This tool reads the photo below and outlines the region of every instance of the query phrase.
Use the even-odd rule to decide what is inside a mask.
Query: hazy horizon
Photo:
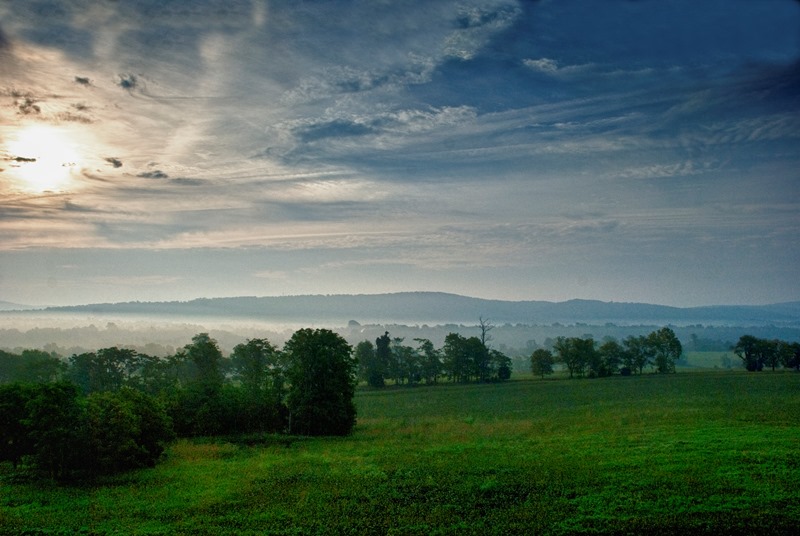
[[[187,300],[215,297],[443,292],[486,299],[560,302],[579,299],[678,306],[759,305],[800,301],[800,2],[793,0],[628,1],[414,0],[396,2],[253,0],[141,0],[126,2],[74,0],[7,0],[0,9],[0,300],[32,306]]]

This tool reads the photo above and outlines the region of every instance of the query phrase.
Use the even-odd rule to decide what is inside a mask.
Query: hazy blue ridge
[[[14,303],[0,300],[0,311],[19,311],[37,309],[33,306]]]
[[[730,305],[683,308],[641,303],[606,302],[591,300],[571,300],[563,302],[489,300],[436,292],[405,292],[400,293],[365,295],[314,295],[259,297],[202,298],[189,301],[108,303],[45,308],[48,312],[206,317],[229,317],[281,321],[334,321],[430,323],[477,323],[480,317],[495,323],[547,324],[558,323],[699,323],[749,325],[769,324],[784,325],[800,325],[800,301],[758,306],[742,306]]]

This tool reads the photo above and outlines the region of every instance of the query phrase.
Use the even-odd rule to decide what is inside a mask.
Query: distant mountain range
[[[573,300],[562,302],[489,300],[435,292],[405,292],[373,295],[311,295],[268,297],[241,297],[198,299],[189,301],[109,303],[39,309],[51,313],[63,313],[200,318],[250,319],[271,322],[345,324],[352,320],[361,323],[452,324],[477,324],[480,317],[496,324],[550,325],[555,323],[618,324],[664,324],[687,325],[693,324],[747,326],[754,325],[800,326],[800,301],[760,306],[710,306],[683,308],[640,303],[605,302],[590,300]]]
[[[36,309],[36,307],[27,305],[18,304],[10,302],[0,300],[0,311],[15,311]]]

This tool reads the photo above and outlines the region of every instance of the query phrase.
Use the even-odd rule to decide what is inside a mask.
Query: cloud
[[[107,157],[103,159],[115,168],[118,168],[123,166],[123,164],[121,160],[117,158],[113,157]]]
[[[466,61],[473,59],[494,35],[510,27],[522,12],[517,3],[496,1],[482,5],[470,4],[462,6],[459,10],[456,20],[458,28],[447,36],[444,42],[443,51],[445,57],[451,57]]]
[[[527,67],[533,70],[549,74],[555,73],[559,70],[558,61],[548,58],[541,58],[539,59],[527,59],[523,60],[523,64]]]
[[[169,178],[169,175],[160,170],[152,170],[154,171],[140,172],[136,176],[141,178],[156,179],[164,179]]]
[[[139,80],[137,76],[133,74],[119,74],[117,77],[117,84],[122,88],[130,91],[136,88],[139,84]]]
[[[305,126],[296,132],[301,141],[306,143],[313,142],[326,138],[336,138],[362,136],[375,132],[370,126],[355,122],[338,119],[332,121]]]

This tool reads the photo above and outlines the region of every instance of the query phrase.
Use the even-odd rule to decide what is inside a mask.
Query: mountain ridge
[[[400,322],[423,323],[477,323],[481,317],[496,323],[544,324],[561,323],[716,323],[732,325],[765,324],[800,325],[800,301],[760,305],[714,305],[691,307],[679,307],[636,302],[606,302],[598,300],[574,299],[561,302],[526,300],[516,301],[478,298],[442,292],[424,292],[420,291],[377,294],[317,294],[282,296],[251,296],[200,298],[186,301],[124,302],[48,307],[37,310],[52,313],[77,313],[249,318],[277,321],[346,322],[350,321],[382,323]]]

